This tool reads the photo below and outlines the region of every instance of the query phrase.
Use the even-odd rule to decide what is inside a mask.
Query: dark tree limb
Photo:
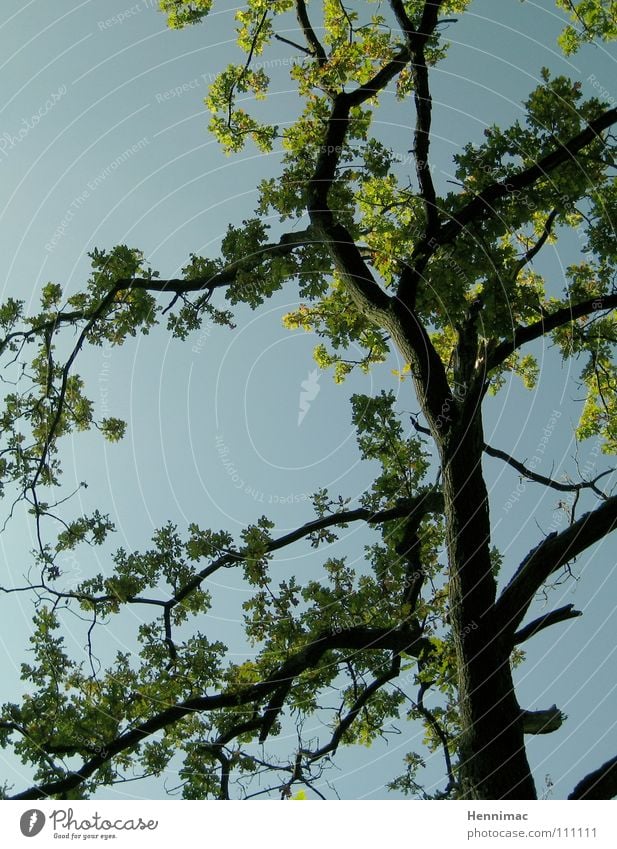
[[[514,638],[514,632],[524,617],[536,593],[551,575],[572,560],[582,552],[617,528],[617,496],[612,496],[591,512],[584,515],[565,530],[560,533],[551,534],[535,548],[531,550],[497,600],[495,608],[496,622],[500,623],[501,632],[504,636]]]
[[[312,26],[307,11],[305,0],[296,0],[296,10],[297,18],[310,50],[311,55],[315,57],[320,67],[324,65],[327,61],[327,55]]]
[[[268,10],[266,6],[266,10],[263,13],[253,35],[245,64],[239,76],[232,83],[227,98],[227,125],[228,129],[232,130],[232,118],[234,98],[235,91],[238,85],[245,77],[249,70],[256,48],[259,35],[267,20],[268,16]]]
[[[415,31],[411,27],[411,22],[400,0],[391,0],[390,4],[405,35],[411,53],[416,115],[413,150],[420,193],[424,203],[426,222],[424,240],[429,240],[438,229],[439,222],[436,195],[429,164],[430,135],[432,115],[432,101],[429,85],[429,78],[424,49],[427,41],[435,30],[442,1],[426,2],[424,7],[419,30]],[[398,296],[413,308],[415,299],[415,286],[419,280],[412,266],[405,266],[399,282]]]
[[[38,517],[38,501],[36,495],[36,486],[45,466],[50,448],[55,436],[64,408],[64,400],[66,396],[69,375],[71,368],[89,333],[93,328],[96,322],[112,304],[119,290],[114,286],[99,303],[83,327],[75,344],[62,370],[61,384],[57,402],[57,408],[46,436],[34,476],[28,488],[32,493]]]
[[[198,750],[204,753],[210,754],[220,762],[221,766],[221,775],[219,799],[224,800],[229,800],[229,784],[231,772],[231,760],[224,751],[224,746],[236,737],[242,734],[258,730],[262,722],[261,718],[257,717],[245,722],[236,724],[233,728],[219,735],[213,742],[199,745]]]
[[[171,726],[194,713],[200,713],[258,703],[275,691],[291,677],[295,677],[317,665],[328,651],[338,649],[358,651],[389,650],[398,653],[404,652],[414,657],[430,646],[417,629],[398,629],[359,627],[353,627],[339,632],[333,631],[323,632],[302,649],[292,656],[261,682],[235,691],[229,691],[209,696],[199,696],[171,706],[108,742],[96,755],[83,763],[80,768],[69,772],[60,779],[31,787],[9,798],[12,799],[41,799],[61,796],[71,791],[93,776],[102,767],[117,755],[133,750],[150,736]],[[65,748],[80,751],[80,746],[67,743]]]
[[[578,492],[583,489],[590,489],[599,497],[603,499],[607,498],[606,494],[597,486],[598,481],[608,475],[613,473],[614,469],[605,470],[591,480],[567,483],[553,480],[530,469],[510,455],[485,443],[483,449],[489,456],[505,461],[527,479],[533,481],[562,492]],[[415,430],[426,435],[431,435],[431,430],[419,424],[416,417],[412,415],[411,420]]]
[[[313,174],[308,183],[307,210],[315,230],[326,243],[336,268],[344,282],[355,307],[372,323],[388,331],[406,360],[414,365],[413,378],[417,392],[432,424],[438,429],[444,407],[453,402],[442,361],[437,353],[423,324],[408,305],[384,292],[375,279],[349,231],[334,215],[328,204],[328,195],[336,177],[337,169],[351,122],[351,110],[363,104],[385,88],[389,83],[411,60],[410,46],[406,45],[367,82],[350,93],[340,92],[334,97]],[[425,11],[433,7],[435,3],[427,3]]]
[[[177,650],[172,635],[171,612],[171,607],[165,604],[163,614],[165,634],[165,641],[170,657],[170,663],[173,664],[177,658]]]
[[[363,708],[377,691],[391,680],[399,675],[401,662],[400,655],[396,654],[388,670],[373,680],[357,697],[350,711],[340,721],[327,744],[314,751],[303,751],[302,754],[307,757],[309,764],[331,753],[335,753],[345,732],[349,729]]]
[[[286,680],[275,691],[264,711],[261,723],[259,738],[259,743],[264,743],[271,731],[283,708],[293,684],[293,676]]]
[[[387,83],[408,59],[406,48],[386,66],[366,85],[349,94],[340,94],[335,97],[313,176],[309,183],[307,208],[313,225],[326,242],[334,262],[357,309],[370,321],[380,327],[386,329],[406,360],[414,366],[413,377],[418,396],[435,428],[444,427],[440,423],[444,409],[453,402],[443,364],[432,343],[425,327],[413,311],[399,299],[390,297],[378,285],[347,228],[336,221],[328,205],[328,195],[335,178],[336,170],[350,123],[350,111],[353,105],[359,105]]]
[[[484,450],[489,456],[503,460],[519,472],[523,477],[559,491],[566,492],[577,492],[583,489],[591,489],[594,493],[605,500],[606,496],[597,486],[598,480],[613,472],[613,469],[606,470],[590,481],[581,481],[574,483],[559,482],[533,471],[510,455],[503,451],[492,447],[485,443]]]
[[[426,2],[424,8],[419,30],[415,30],[401,0],[390,0],[390,4],[409,45],[412,56],[412,74],[414,82],[414,94],[416,113],[416,122],[413,151],[420,193],[424,201],[426,224],[423,240],[428,242],[437,230],[439,222],[436,194],[429,164],[429,154],[432,105],[428,79],[428,70],[424,53],[424,49],[426,42],[437,26],[439,9],[443,2]],[[418,271],[413,265],[405,265],[400,277],[396,296],[413,309],[415,305],[416,293],[420,278]]]
[[[284,37],[278,34],[274,34],[275,41],[276,40],[295,48],[296,49],[308,56],[314,56],[313,52],[302,45],[299,44],[294,41]]]
[[[527,251],[516,264],[513,273],[513,278],[516,279],[525,266],[538,254],[552,233],[553,226],[558,213],[558,209],[553,209],[548,216],[545,222],[542,233],[533,246]]]
[[[116,281],[110,291],[97,306],[89,310],[60,311],[54,318],[26,330],[11,332],[0,341],[0,354],[15,340],[29,340],[40,334],[51,332],[52,336],[61,326],[74,325],[82,321],[87,322],[86,333],[90,331],[97,320],[105,316],[105,312],[120,292],[134,290],[143,290],[153,293],[157,292],[178,295],[202,292],[209,292],[234,284],[239,272],[254,269],[264,260],[286,256],[298,248],[313,244],[318,240],[312,228],[308,227],[303,230],[284,234],[278,241],[261,246],[253,254],[231,263],[211,276],[186,280],[175,278],[166,279],[154,278],[123,278]]]
[[[364,508],[359,508],[331,514],[312,521],[280,537],[269,542],[264,553],[268,554],[282,549],[314,533],[336,526],[344,526],[355,521],[363,521],[370,525],[380,525],[388,522],[412,517],[419,522],[428,513],[441,513],[443,509],[443,497],[439,491],[434,489],[428,489],[419,493],[415,498],[403,500],[396,506],[382,511],[374,511]],[[126,603],[153,605],[163,608],[166,642],[173,660],[174,654],[171,641],[171,622],[166,612],[182,602],[208,578],[222,568],[229,568],[242,562],[244,558],[242,549],[226,551],[203,569],[166,601],[139,596],[127,596]],[[0,587],[0,592],[9,593],[37,590],[48,593],[55,598],[68,600],[72,599],[94,605],[117,601],[117,597],[111,593],[97,596],[78,592],[57,591],[46,584],[42,583],[13,588]]]
[[[324,138],[322,142],[312,178],[309,183],[307,207],[311,221],[318,233],[327,243],[334,262],[344,279],[356,307],[366,315],[372,316],[376,323],[385,321],[390,305],[390,298],[376,282],[358,247],[346,227],[335,221],[334,216],[328,205],[328,195],[335,178],[336,171],[351,119],[350,114],[352,106],[351,95],[338,94],[334,99]],[[357,106],[372,94],[368,93],[366,97],[359,99]]]
[[[617,797],[617,755],[604,763],[601,767],[585,776],[576,786],[572,792],[567,798],[571,800],[608,800]]]
[[[496,204],[514,192],[531,188],[535,183],[549,175],[563,164],[575,160],[577,154],[590,144],[601,138],[601,133],[617,122],[617,108],[611,108],[591,121],[585,129],[531,166],[501,181],[497,181],[489,185],[458,210],[450,213],[451,221],[442,225],[436,233],[427,239],[422,239],[415,248],[412,265],[414,265],[417,273],[421,273],[431,257],[439,247],[451,243],[472,223],[485,217],[490,217],[496,214]]]
[[[429,513],[443,511],[443,496],[438,490],[430,489],[422,492],[413,499],[403,501],[395,507],[382,511],[376,512],[363,508],[336,513],[316,519],[285,535],[268,543],[264,554],[272,553],[306,537],[312,533],[339,525],[344,525],[356,521],[364,521],[370,524],[380,524],[397,519],[406,518],[417,515],[421,517]],[[165,603],[171,607],[180,603],[206,579],[223,567],[229,567],[243,560],[242,550],[226,552],[198,573],[195,577],[181,588],[173,597]]]
[[[397,52],[391,60],[372,77],[368,82],[349,93],[343,96],[347,98],[350,107],[361,105],[387,87],[388,84],[393,80],[410,61],[411,57],[408,46],[404,46]]]
[[[547,709],[534,711],[521,710],[521,714],[524,734],[547,734],[558,730],[562,725],[565,719],[564,714],[554,705]]]
[[[118,597],[112,594],[108,594],[99,596],[94,596],[89,594],[69,591],[60,591],[56,590],[44,583],[37,584],[28,584],[23,586],[8,588],[0,585],[0,592],[7,594],[30,592],[35,591],[40,593],[40,598],[44,598],[44,593],[52,596],[55,601],[66,600],[76,600],[82,602],[86,602],[93,605],[101,603],[106,603],[118,601]],[[166,602],[162,600],[139,596],[128,596],[124,601],[136,604],[141,604],[161,607],[165,607]]]
[[[213,752],[214,757],[220,762],[221,766],[220,788],[218,796],[219,800],[229,800],[229,785],[231,766],[231,761],[220,747]]]
[[[468,224],[486,215],[492,215],[495,211],[494,205],[514,192],[529,188],[564,164],[575,159],[576,155],[586,147],[600,138],[600,134],[617,122],[617,108],[611,108],[591,121],[585,129],[534,164],[516,174],[494,183],[485,188],[460,210],[452,213],[452,220],[443,226],[436,237],[437,244],[441,245],[452,242]]]
[[[416,33],[414,26],[405,9],[404,6],[403,0],[389,0],[390,5],[398,22],[399,26],[407,39],[411,39]]]
[[[517,645],[526,641],[542,630],[560,622],[566,621],[583,615],[581,611],[575,609],[573,604],[569,604],[541,616],[519,630],[514,635],[514,644]]]
[[[545,336],[549,332],[581,318],[596,312],[609,311],[617,307],[617,293],[602,295],[563,307],[545,315],[538,321],[526,326],[522,325],[513,328],[512,338],[499,343],[488,358],[488,368],[492,369],[502,364],[512,353],[523,345]]]
[[[424,695],[431,685],[430,683],[423,682],[420,687],[417,698],[417,702],[416,706],[418,711],[426,720],[441,743],[448,777],[448,785],[446,789],[446,793],[455,788],[457,784],[452,765],[449,747],[449,741],[447,736],[443,729],[431,710],[424,705]]]

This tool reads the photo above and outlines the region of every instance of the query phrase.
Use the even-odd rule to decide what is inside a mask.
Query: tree
[[[583,99],[580,82],[542,70],[541,83],[527,96],[525,122],[487,129],[482,144],[469,144],[454,156],[456,184],[437,191],[431,165],[431,68],[447,56],[444,34],[468,8],[470,0],[389,0],[388,4],[251,0],[237,13],[237,40],[247,58],[220,71],[208,94],[212,133],[230,154],[250,143],[267,152],[280,142],[285,150],[281,179],[260,184],[258,209],[238,227],[231,226],[215,259],[192,255],[179,279],[160,279],[137,250],[123,245],[91,252],[92,274],[83,290],[69,295],[55,282],[42,287],[39,311],[27,315],[23,302],[10,298],[0,307],[1,353],[14,377],[3,398],[2,492],[30,511],[37,534],[28,585],[5,590],[34,594],[33,660],[21,668],[29,693],[1,709],[0,742],[33,768],[32,787],[5,793],[13,799],[83,798],[133,768],[158,776],[181,751],[184,797],[229,799],[239,779],[269,772],[281,798],[310,787],[339,746],[374,742],[386,722],[404,715],[425,723],[427,747],[444,751],[446,784],[438,798],[535,799],[524,734],[555,732],[565,719],[558,707],[527,712],[517,700],[511,669],[523,658],[519,647],[542,630],[580,615],[571,604],[528,619],[536,595],[617,525],[617,497],[607,488],[611,468],[575,479],[554,479],[538,471],[539,457],[523,460],[485,443],[484,408],[514,374],[533,390],[539,369],[531,345],[547,339],[575,366],[573,381],[586,389],[577,439],[599,438],[606,457],[615,452],[615,241],[614,108],[596,97]],[[323,338],[314,359],[341,383],[355,367],[366,372],[398,350],[404,390],[420,409],[407,431],[392,392],[350,397],[360,456],[379,470],[358,507],[322,489],[312,497],[316,516],[292,532],[278,535],[266,515],[244,530],[240,538],[193,523],[184,532],[170,523],[157,530],[146,552],[109,551],[113,571],[85,578],[75,589],[58,590],[59,556],[80,547],[109,544],[114,522],[102,511],[73,516],[62,478],[62,438],[95,427],[110,442],[122,439],[127,425],[117,417],[99,417],[77,366],[89,346],[120,346],[136,333],[167,332],[184,341],[208,322],[234,328],[233,305],[246,304],[257,310],[275,291],[298,284],[301,302],[285,319],[290,329],[310,329]],[[513,467],[523,479],[568,495],[569,524],[541,538],[519,565],[507,563],[505,585],[497,592],[502,557],[494,545],[483,457],[486,453]],[[213,602],[207,579],[225,569],[241,570],[253,595],[244,604],[246,642],[259,649],[250,661],[236,662],[201,630]],[[268,569],[275,553],[303,539],[314,548],[334,546],[337,531],[354,522],[373,528],[363,571],[352,570],[343,557],[324,555],[324,580],[303,580],[292,574],[274,587]],[[264,98],[269,79],[259,58],[278,40],[288,43],[304,57],[289,69],[302,107],[296,120],[279,128],[263,121],[241,95]],[[410,142],[416,182],[405,184],[372,116],[382,98],[393,91],[403,111],[413,102],[416,123]],[[615,4],[609,0],[556,1],[571,18],[560,41],[567,54],[589,41],[615,38]],[[103,670],[95,665],[91,640],[133,608],[146,618],[135,633],[135,653],[118,653]],[[562,293],[533,264],[543,248],[571,231],[584,238],[580,261],[572,264]],[[580,781],[570,798],[609,798],[617,794],[614,758]],[[171,28],[202,22],[215,5],[209,0],[160,0]],[[303,725],[332,691],[339,699],[327,740],[316,745],[303,737]],[[86,661],[70,655],[60,632],[66,611],[77,612],[89,622]],[[296,755],[288,763],[268,754],[267,743],[291,726],[297,727]],[[423,758],[411,752],[393,789],[423,794],[416,777]],[[357,361],[346,356],[352,344],[363,352]],[[436,708],[424,704],[429,691],[440,701]]]

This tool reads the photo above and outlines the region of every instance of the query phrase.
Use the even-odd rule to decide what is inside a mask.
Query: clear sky
[[[0,20],[0,64],[3,96],[0,102],[1,295],[32,299],[48,279],[77,292],[89,272],[87,250],[123,243],[140,248],[162,276],[177,276],[191,253],[215,255],[228,223],[238,224],[253,213],[258,180],[279,173],[280,154],[262,155],[251,149],[227,159],[207,132],[208,115],[202,102],[210,79],[234,56],[233,13],[238,4],[222,1],[205,24],[182,32],[170,32],[151,1],[4,0]],[[327,373],[311,379],[313,336],[283,330],[280,316],[298,304],[297,288],[291,286],[253,313],[247,308],[237,310],[237,329],[208,328],[182,344],[157,331],[117,349],[89,351],[79,370],[90,378],[90,395],[103,415],[118,415],[130,422],[125,442],[110,446],[94,435],[81,435],[66,444],[66,478],[91,482],[80,503],[110,512],[119,529],[114,543],[130,550],[146,548],[153,529],[167,520],[238,531],[264,513],[276,521],[277,535],[312,518],[308,495],[323,486],[354,500],[370,485],[371,469],[360,465],[350,421],[349,394],[393,387],[399,394],[400,410],[415,411],[409,383],[399,385],[390,373],[396,362],[337,387]],[[521,115],[521,102],[538,81],[541,65],[580,80],[589,95],[595,80],[616,96],[615,52],[592,46],[566,62],[554,42],[561,26],[552,1],[477,0],[459,22],[449,28],[450,58],[433,72],[435,178],[444,191],[453,174],[452,156],[467,140],[479,141],[487,124],[510,122]],[[547,631],[528,644],[528,660],[517,672],[520,702],[529,709],[558,705],[570,720],[558,733],[531,740],[529,750],[540,792],[544,775],[550,773],[556,798],[567,794],[579,778],[617,750],[615,683],[617,679],[614,543],[610,539],[576,563],[574,579],[550,595],[551,607],[573,601],[586,617]],[[487,441],[523,459],[531,455],[555,409],[560,413],[541,472],[574,472],[571,426],[579,410],[570,374],[550,350],[537,347],[542,363],[541,385],[531,395],[514,382],[486,406]],[[506,506],[520,479],[510,468],[486,459],[496,540],[506,558],[506,577],[553,522],[554,495],[528,482],[521,502]],[[343,797],[384,798],[384,782],[397,775],[419,729],[404,722],[384,746],[342,754],[339,771],[329,775]],[[0,596],[6,666],[1,701],[13,701],[32,611],[27,596]],[[209,636],[227,640],[232,652],[244,652],[237,616],[247,592],[229,571],[214,589],[220,602],[209,617]],[[298,104],[287,76],[293,54],[281,43],[273,51],[280,65],[268,69],[274,84],[265,108],[280,124],[293,120]],[[414,109],[387,99],[377,117],[381,131],[407,170]],[[4,585],[20,584],[28,566],[29,528],[19,517],[0,540]],[[297,546],[278,557],[272,575],[317,573],[325,555]],[[557,294],[563,287],[563,269],[576,255],[576,238],[550,249],[542,264]],[[88,552],[79,552],[65,564],[67,585],[110,566]],[[349,528],[342,546],[360,568],[367,536],[362,528]],[[299,424],[301,383],[312,379],[314,400]],[[119,788],[121,797],[156,794],[161,787],[150,783]],[[579,466],[600,469],[592,443],[579,446]],[[28,780],[10,758],[2,774],[20,790]],[[66,621],[77,652],[86,640],[82,622]],[[108,636],[124,649],[136,619]],[[445,783],[440,759],[429,764],[429,782]]]

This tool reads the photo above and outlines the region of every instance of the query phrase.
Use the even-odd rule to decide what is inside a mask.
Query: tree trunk
[[[481,467],[483,436],[479,405],[468,415],[471,398],[465,404],[457,405],[460,417],[452,423],[446,435],[437,433],[436,437],[442,460],[450,581],[450,615],[456,650],[460,717],[462,732],[459,747],[460,762],[459,779],[462,797],[476,799],[536,799],[536,791],[525,752],[521,714],[514,690],[509,660],[511,649],[500,636],[494,610],[496,583],[491,566],[488,497]]]

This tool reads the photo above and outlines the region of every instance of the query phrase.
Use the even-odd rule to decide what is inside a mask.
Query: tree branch
[[[277,40],[283,43],[293,47],[308,56],[312,56],[314,55],[312,51],[294,41],[275,33],[274,36],[275,40]]]
[[[574,483],[568,483],[557,481],[533,471],[507,453],[484,443],[483,449],[488,455],[502,460],[510,465],[526,478],[559,491],[568,492],[578,492],[583,489],[590,489],[602,499],[606,499],[606,494],[597,487],[597,482],[615,470],[609,469],[604,471],[591,480]],[[417,431],[430,436],[431,430],[421,425],[412,415],[412,424]]]
[[[413,310],[399,299],[388,296],[378,285],[347,228],[336,220],[328,204],[328,195],[335,178],[336,171],[350,123],[350,109],[364,102],[386,86],[409,60],[410,52],[407,45],[365,85],[348,94],[340,93],[335,96],[313,175],[308,186],[307,210],[313,225],[326,242],[337,269],[356,307],[369,321],[387,330],[397,345],[405,360],[415,366],[413,377],[418,396],[434,428],[439,428],[444,408],[453,402],[442,361],[436,351],[425,328]]]
[[[443,0],[425,3],[419,31],[413,30],[408,16],[401,0],[391,0],[390,4],[405,35],[412,57],[412,76],[414,84],[414,96],[416,115],[413,150],[420,193],[424,203],[426,220],[424,240],[429,240],[438,229],[439,224],[436,195],[429,164],[430,135],[432,115],[432,100],[430,92],[428,71],[424,51],[425,44],[436,28],[440,8]],[[406,265],[401,275],[397,295],[413,308],[415,301],[415,289],[419,278],[412,266]]]
[[[546,734],[551,733],[559,729],[562,725],[565,718],[563,713],[555,705],[547,709],[534,711],[521,710],[521,715],[524,734]]]
[[[275,691],[264,711],[263,716],[260,720],[260,726],[259,743],[264,743],[273,727],[284,706],[285,701],[293,685],[293,677],[291,677],[285,682]]]
[[[536,593],[550,576],[590,546],[617,528],[617,496],[612,496],[591,512],[584,515],[565,530],[558,534],[551,534],[528,554],[513,577],[500,596],[495,606],[496,622],[502,623],[502,634],[514,636],[514,631],[523,618]]]
[[[569,604],[545,614],[539,617],[515,633],[513,642],[516,645],[523,643],[542,630],[560,622],[579,617],[583,615],[581,611],[575,609],[573,604]]]
[[[400,27],[407,40],[412,38],[416,33],[414,26],[406,11],[402,0],[388,0]]]
[[[523,256],[515,266],[512,277],[516,279],[522,270],[540,251],[550,236],[552,231],[553,225],[558,214],[558,209],[553,209],[548,216],[545,222],[542,233],[535,243]]]
[[[397,519],[406,518],[416,514],[421,516],[427,513],[443,511],[443,495],[438,491],[431,488],[422,492],[412,500],[407,500],[392,508],[377,512],[362,508],[337,513],[314,520],[267,544],[264,555],[281,549],[313,533],[338,525],[343,525],[356,521],[364,521],[370,524],[380,524]],[[233,565],[243,560],[242,551],[231,551],[224,554],[202,570],[170,599],[165,604],[171,607],[180,603],[206,579],[219,569]]]
[[[599,139],[602,132],[617,122],[617,107],[606,111],[588,123],[587,127],[569,141],[542,158],[535,164],[516,174],[491,184],[484,189],[460,209],[451,213],[449,222],[442,225],[438,231],[429,238],[422,239],[415,248],[412,263],[415,267],[417,273],[421,273],[431,257],[439,247],[452,242],[471,223],[485,216],[493,216],[496,212],[495,204],[517,191],[530,188],[539,180],[547,176],[565,163],[575,159],[576,154],[593,142]]]
[[[209,277],[197,278],[186,280],[173,278],[168,280],[136,278],[117,280],[118,289],[144,289],[150,292],[172,292],[178,294],[187,294],[192,292],[209,291],[225,287],[235,282],[239,272],[254,269],[262,260],[289,255],[296,248],[314,244],[319,241],[313,229],[309,226],[303,230],[283,234],[279,241],[263,245],[258,248],[251,254],[233,262]]]
[[[425,718],[442,745],[448,778],[447,792],[456,787],[457,782],[453,771],[449,747],[449,743],[448,738],[432,711],[427,708],[424,704],[424,695],[431,685],[430,683],[423,682],[420,687],[418,694],[416,707],[420,714]]]
[[[284,234],[278,241],[261,246],[250,255],[232,263],[211,276],[186,280],[175,278],[166,279],[154,278],[122,278],[117,280],[111,290],[97,306],[90,310],[60,311],[54,318],[23,331],[16,331],[9,334],[0,341],[0,355],[12,341],[18,339],[27,341],[37,335],[51,331],[52,335],[60,327],[86,320],[89,324],[87,330],[91,329],[92,323],[102,316],[105,309],[111,304],[118,293],[131,290],[144,290],[151,292],[172,293],[178,295],[207,291],[211,292],[234,283],[240,271],[246,271],[256,267],[262,260],[290,255],[294,249],[314,244],[319,241],[310,226],[303,230]]]
[[[345,94],[338,94],[334,99],[324,139],[321,145],[314,172],[308,186],[308,200],[307,207],[311,221],[318,232],[326,241],[335,264],[346,283],[356,306],[366,315],[373,316],[377,323],[377,316],[386,316],[391,299],[378,285],[348,230],[341,224],[336,222],[328,204],[328,195],[335,178],[336,170],[350,123],[351,97]]]
[[[601,295],[559,309],[552,313],[544,315],[540,320],[530,325],[524,326],[519,325],[513,329],[512,339],[501,342],[489,356],[487,365],[488,369],[492,369],[502,364],[512,353],[523,345],[542,337],[551,331],[578,319],[599,311],[608,311],[617,307],[617,293],[606,295]]]
[[[311,53],[317,60],[320,67],[324,65],[327,61],[327,55],[321,43],[317,37],[309,19],[308,14],[304,0],[296,0],[296,8],[297,18],[310,49]]]
[[[586,128],[570,140],[542,158],[535,164],[516,174],[494,183],[485,188],[468,203],[456,212],[452,213],[452,220],[443,226],[436,237],[437,244],[441,245],[451,242],[471,222],[487,214],[492,215],[495,211],[494,204],[516,191],[529,188],[567,162],[575,159],[576,154],[600,137],[600,133],[617,122],[617,107],[606,111],[588,123]]]
[[[600,768],[590,773],[577,784],[573,791],[567,798],[571,800],[604,800],[613,799],[617,794],[617,755],[604,763]]]
[[[395,54],[391,60],[372,77],[368,82],[349,93],[343,95],[348,101],[350,107],[359,106],[387,87],[387,86],[404,67],[409,63],[411,56],[408,46],[404,46]]]
[[[343,511],[318,518],[268,543],[264,553],[268,554],[282,549],[312,534],[332,527],[344,525],[358,521],[363,521],[371,525],[378,525],[398,519],[410,519],[420,522],[423,516],[429,513],[443,513],[443,496],[438,490],[428,489],[419,493],[415,498],[402,501],[394,507],[375,512],[365,508]],[[165,641],[172,659],[175,657],[175,647],[171,635],[171,610],[185,599],[208,578],[217,571],[243,562],[244,556],[241,548],[226,551],[198,573],[166,601],[140,596],[127,596],[125,603],[153,605],[163,608],[165,632]],[[111,593],[98,596],[84,593],[67,591],[57,591],[43,583],[14,588],[7,588],[0,586],[0,592],[8,593],[38,590],[46,592],[58,599],[82,601],[94,605],[117,601],[117,597]]]
[[[399,674],[401,662],[400,655],[396,654],[392,663],[387,671],[373,680],[357,697],[351,709],[338,724],[329,742],[320,748],[312,752],[303,750],[304,755],[308,758],[309,763],[316,761],[328,754],[336,751],[345,732],[349,729],[362,709],[379,689]]]
[[[280,687],[282,683],[317,665],[325,653],[334,649],[350,649],[356,651],[390,650],[398,653],[403,652],[415,656],[431,645],[418,630],[385,628],[353,627],[339,632],[331,631],[322,633],[286,661],[274,672],[261,682],[235,691],[230,691],[215,695],[195,697],[167,708],[111,741],[93,757],[83,763],[81,767],[58,780],[31,787],[11,797],[12,800],[27,799],[41,799],[60,796],[73,790],[93,775],[116,755],[134,749],[150,736],[193,714],[237,707],[258,702]]]
[[[596,485],[598,480],[607,475],[612,473],[612,469],[604,471],[590,481],[582,481],[575,483],[568,483],[556,481],[548,477],[535,472],[528,468],[522,463],[503,451],[492,447],[485,443],[484,450],[489,456],[503,460],[519,472],[523,477],[559,491],[568,492],[576,492],[582,489],[591,489],[600,497],[604,499],[606,496]]]

